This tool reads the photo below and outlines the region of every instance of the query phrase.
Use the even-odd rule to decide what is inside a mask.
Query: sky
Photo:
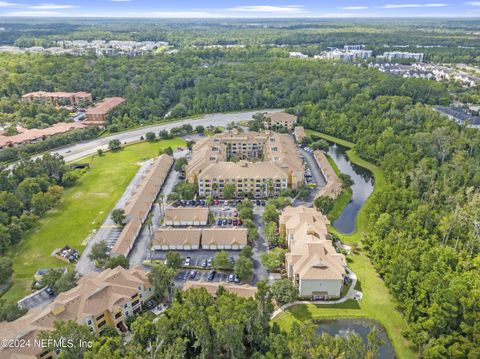
[[[258,0],[154,0],[53,0],[46,2],[34,0],[0,0],[0,16],[72,17],[121,17],[182,18],[334,18],[404,17],[480,17],[480,1],[444,0],[272,0],[268,1]]]

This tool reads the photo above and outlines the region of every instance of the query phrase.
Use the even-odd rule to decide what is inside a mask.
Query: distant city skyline
[[[20,16],[51,17],[133,17],[140,18],[144,17],[153,18],[338,18],[401,17],[480,17],[480,1],[429,0],[363,0],[340,0],[336,1],[294,0],[290,1],[276,0],[267,1],[253,0],[249,1],[235,0],[220,1],[216,0],[194,1],[195,0],[167,1],[143,0],[59,0],[48,2],[29,0],[5,0],[0,2],[0,16],[16,17]]]

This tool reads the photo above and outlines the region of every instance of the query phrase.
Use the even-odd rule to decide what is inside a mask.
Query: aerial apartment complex
[[[6,347],[0,347],[0,355],[1,359],[28,358],[50,359],[55,357],[54,352],[33,343],[38,338],[40,332],[53,329],[54,322],[71,320],[79,324],[87,325],[95,334],[99,334],[107,327],[115,328],[122,333],[127,331],[126,319],[140,311],[143,304],[154,295],[154,291],[148,279],[147,273],[142,269],[138,267],[130,269],[125,269],[119,266],[114,269],[108,269],[102,272],[92,272],[80,278],[76,287],[66,292],[60,293],[56,299],[44,309],[39,307],[32,309],[25,315],[11,322],[0,322],[0,338],[8,340],[14,340],[32,343],[28,346]]]
[[[35,143],[42,141],[55,135],[65,133],[77,129],[81,129],[85,127],[82,123],[57,123],[47,128],[41,129],[28,129],[17,127],[18,134],[11,136],[7,136],[0,132],[0,150],[9,147],[15,147],[26,144]]]
[[[301,296],[307,296],[316,299],[340,298],[346,272],[346,260],[343,254],[337,253],[331,240],[327,239],[328,232],[327,225],[329,221],[323,214],[315,209],[302,206],[294,207],[289,206],[284,209],[279,219],[280,233],[286,236],[289,251],[286,255],[286,269],[287,275],[293,282],[298,289]]]
[[[292,130],[297,122],[297,116],[283,112],[276,112],[272,113],[265,113],[264,116],[265,119],[264,124],[265,129],[274,129],[282,127],[288,130]]]
[[[92,102],[92,94],[85,92],[51,92],[40,91],[36,92],[33,92],[22,95],[22,100],[27,102],[40,101],[44,101],[59,105],[69,105],[76,106],[82,104],[87,104]]]
[[[133,195],[128,201],[124,207],[127,223],[123,228],[121,233],[111,251],[112,255],[121,255],[128,256],[136,240],[156,198],[174,162],[173,158],[168,155],[164,154],[154,159],[153,159],[134,191]]]
[[[288,188],[296,189],[303,185],[304,177],[304,168],[294,142],[289,135],[266,131],[262,133],[258,132],[250,132],[240,133],[236,131],[231,131],[202,139],[193,146],[191,157],[186,168],[187,182],[198,185],[198,192],[200,196],[216,196],[223,197],[223,191],[229,184],[237,197],[249,196],[259,198],[275,196],[281,191]]]
[[[107,114],[114,108],[119,105],[125,101],[122,97],[111,97],[110,98],[106,98],[102,101],[96,104],[94,107],[87,109],[86,114],[87,118],[84,122],[85,124],[90,125],[104,126],[106,119]]]

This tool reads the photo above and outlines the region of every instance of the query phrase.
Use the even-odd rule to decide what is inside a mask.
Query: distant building
[[[345,51],[360,50],[365,50],[365,48],[366,46],[362,44],[358,44],[356,45],[344,45],[344,49]]]
[[[42,129],[27,129],[19,128],[17,129],[20,133],[16,135],[8,136],[0,133],[0,150],[8,147],[18,147],[16,146],[42,141],[52,136],[59,134],[68,132],[76,129],[80,129],[86,127],[81,123],[57,123],[48,128]]]
[[[283,127],[288,130],[292,130],[295,125],[297,121],[297,116],[283,112],[276,112],[274,113],[265,113],[264,116],[265,118],[264,125],[266,129],[275,129],[279,127]]]
[[[323,214],[313,208],[301,207],[285,207],[279,219],[280,232],[286,236],[289,251],[286,255],[286,267],[287,275],[298,289],[300,296],[308,296],[314,299],[340,298],[346,272],[347,263],[344,255],[336,252],[331,240],[327,239],[329,221]]]
[[[88,125],[104,126],[106,120],[106,116],[111,110],[125,101],[122,97],[112,97],[110,98],[106,98],[101,102],[97,104],[93,107],[86,110],[87,120],[83,122]]]
[[[76,287],[59,294],[55,300],[44,309],[39,307],[32,309],[25,315],[11,322],[0,322],[0,337],[4,340],[18,341],[22,343],[30,341],[31,345],[7,346],[0,346],[0,357],[5,359],[12,358],[37,358],[46,359],[55,358],[55,354],[47,349],[34,345],[34,340],[39,338],[40,332],[52,330],[55,321],[66,321],[71,320],[76,323],[86,325],[97,335],[108,327],[114,328],[120,332],[127,332],[127,318],[141,311],[143,304],[154,295],[154,291],[148,279],[147,273],[139,267],[128,269],[117,267],[113,269],[107,269],[102,272],[92,272],[80,278]]]
[[[384,52],[383,56],[380,56],[380,58],[383,58],[389,61],[391,61],[397,59],[412,59],[416,61],[421,62],[423,61],[424,55],[423,53],[418,53],[406,52],[394,51],[392,52]]]
[[[304,58],[308,58],[308,55],[302,54],[304,53],[296,52],[289,52],[289,57],[292,58],[298,58],[302,59]]]
[[[68,92],[47,92],[41,91],[39,92],[35,92],[29,93],[22,95],[22,100],[27,102],[38,101],[45,101],[49,102],[53,104],[62,105],[68,105],[77,106],[81,104],[85,104],[86,105],[92,102],[92,94],[85,92],[76,92],[72,93]]]
[[[340,50],[336,49],[331,51],[327,52],[323,55],[315,56],[315,58],[325,58],[330,60],[351,61],[363,60],[372,57],[372,50]]]

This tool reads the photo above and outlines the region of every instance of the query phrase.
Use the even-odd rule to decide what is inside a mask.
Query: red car
[[[218,199],[214,199],[213,202],[214,205],[219,205],[219,200]]]
[[[239,226],[243,224],[242,220],[240,219],[238,219],[237,224]]]

